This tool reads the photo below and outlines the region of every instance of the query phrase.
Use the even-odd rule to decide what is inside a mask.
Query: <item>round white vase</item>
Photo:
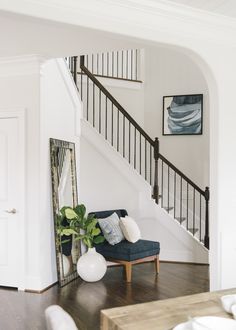
[[[87,252],[80,257],[77,263],[77,271],[80,277],[85,281],[90,282],[94,282],[98,281],[105,275],[107,268],[106,260],[105,259],[101,254],[97,253],[95,248],[89,248]]]

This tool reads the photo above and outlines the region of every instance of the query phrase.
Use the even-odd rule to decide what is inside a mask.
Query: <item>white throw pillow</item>
[[[141,237],[141,233],[139,228],[137,224],[134,219],[128,216],[126,216],[120,218],[120,226],[125,237],[127,241],[134,243],[138,241]]]
[[[47,327],[48,330],[78,330],[72,317],[64,310],[60,306],[56,305],[51,305],[45,310],[45,314]]]

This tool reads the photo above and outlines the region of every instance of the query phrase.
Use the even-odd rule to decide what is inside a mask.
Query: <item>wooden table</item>
[[[169,330],[178,324],[187,321],[189,317],[206,316],[218,316],[232,318],[232,316],[226,313],[221,306],[220,297],[227,294],[236,294],[236,289],[232,289],[228,290],[204,293],[157,301],[127,306],[104,310],[101,311],[101,330],[151,330]]]

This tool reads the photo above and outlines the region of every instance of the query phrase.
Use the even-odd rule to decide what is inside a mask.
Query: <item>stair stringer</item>
[[[83,197],[83,188],[80,189],[83,198],[85,197],[85,201],[88,206],[88,211],[100,210],[118,208],[126,208],[131,216],[135,218],[141,230],[143,239],[159,240],[161,244],[161,250],[160,259],[168,261],[193,262],[198,263],[208,263],[208,250],[196,239],[168,213],[158,205],[154,201],[151,197],[152,188],[137,171],[133,169],[125,159],[111,146],[109,142],[105,140],[103,136],[96,131],[86,120],[81,119],[81,162],[83,162],[83,144],[86,143],[86,151],[97,153],[101,156],[106,163],[108,162],[113,172],[113,176],[123,177],[124,183],[132,187],[134,194],[130,195],[125,189],[121,190],[124,198],[122,205],[112,199],[106,202],[101,192],[101,187],[94,185],[92,177],[90,182],[85,182],[95,190],[97,207],[94,206],[94,199],[90,201],[90,193]],[[85,180],[90,180],[88,175]]]
[[[143,238],[148,239],[161,241],[161,252],[160,259],[167,261],[192,262],[195,263],[204,263],[208,264],[209,258],[209,252],[199,240],[194,237],[191,233],[186,230],[184,226],[179,223],[176,219],[163,208],[156,204],[154,200],[143,194],[140,194],[140,208],[142,211],[139,216],[138,223],[142,233]]]

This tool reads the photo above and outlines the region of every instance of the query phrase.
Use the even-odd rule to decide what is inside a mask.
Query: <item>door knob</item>
[[[4,211],[8,213],[15,214],[16,213],[16,209],[14,208],[10,210],[6,210]]]

